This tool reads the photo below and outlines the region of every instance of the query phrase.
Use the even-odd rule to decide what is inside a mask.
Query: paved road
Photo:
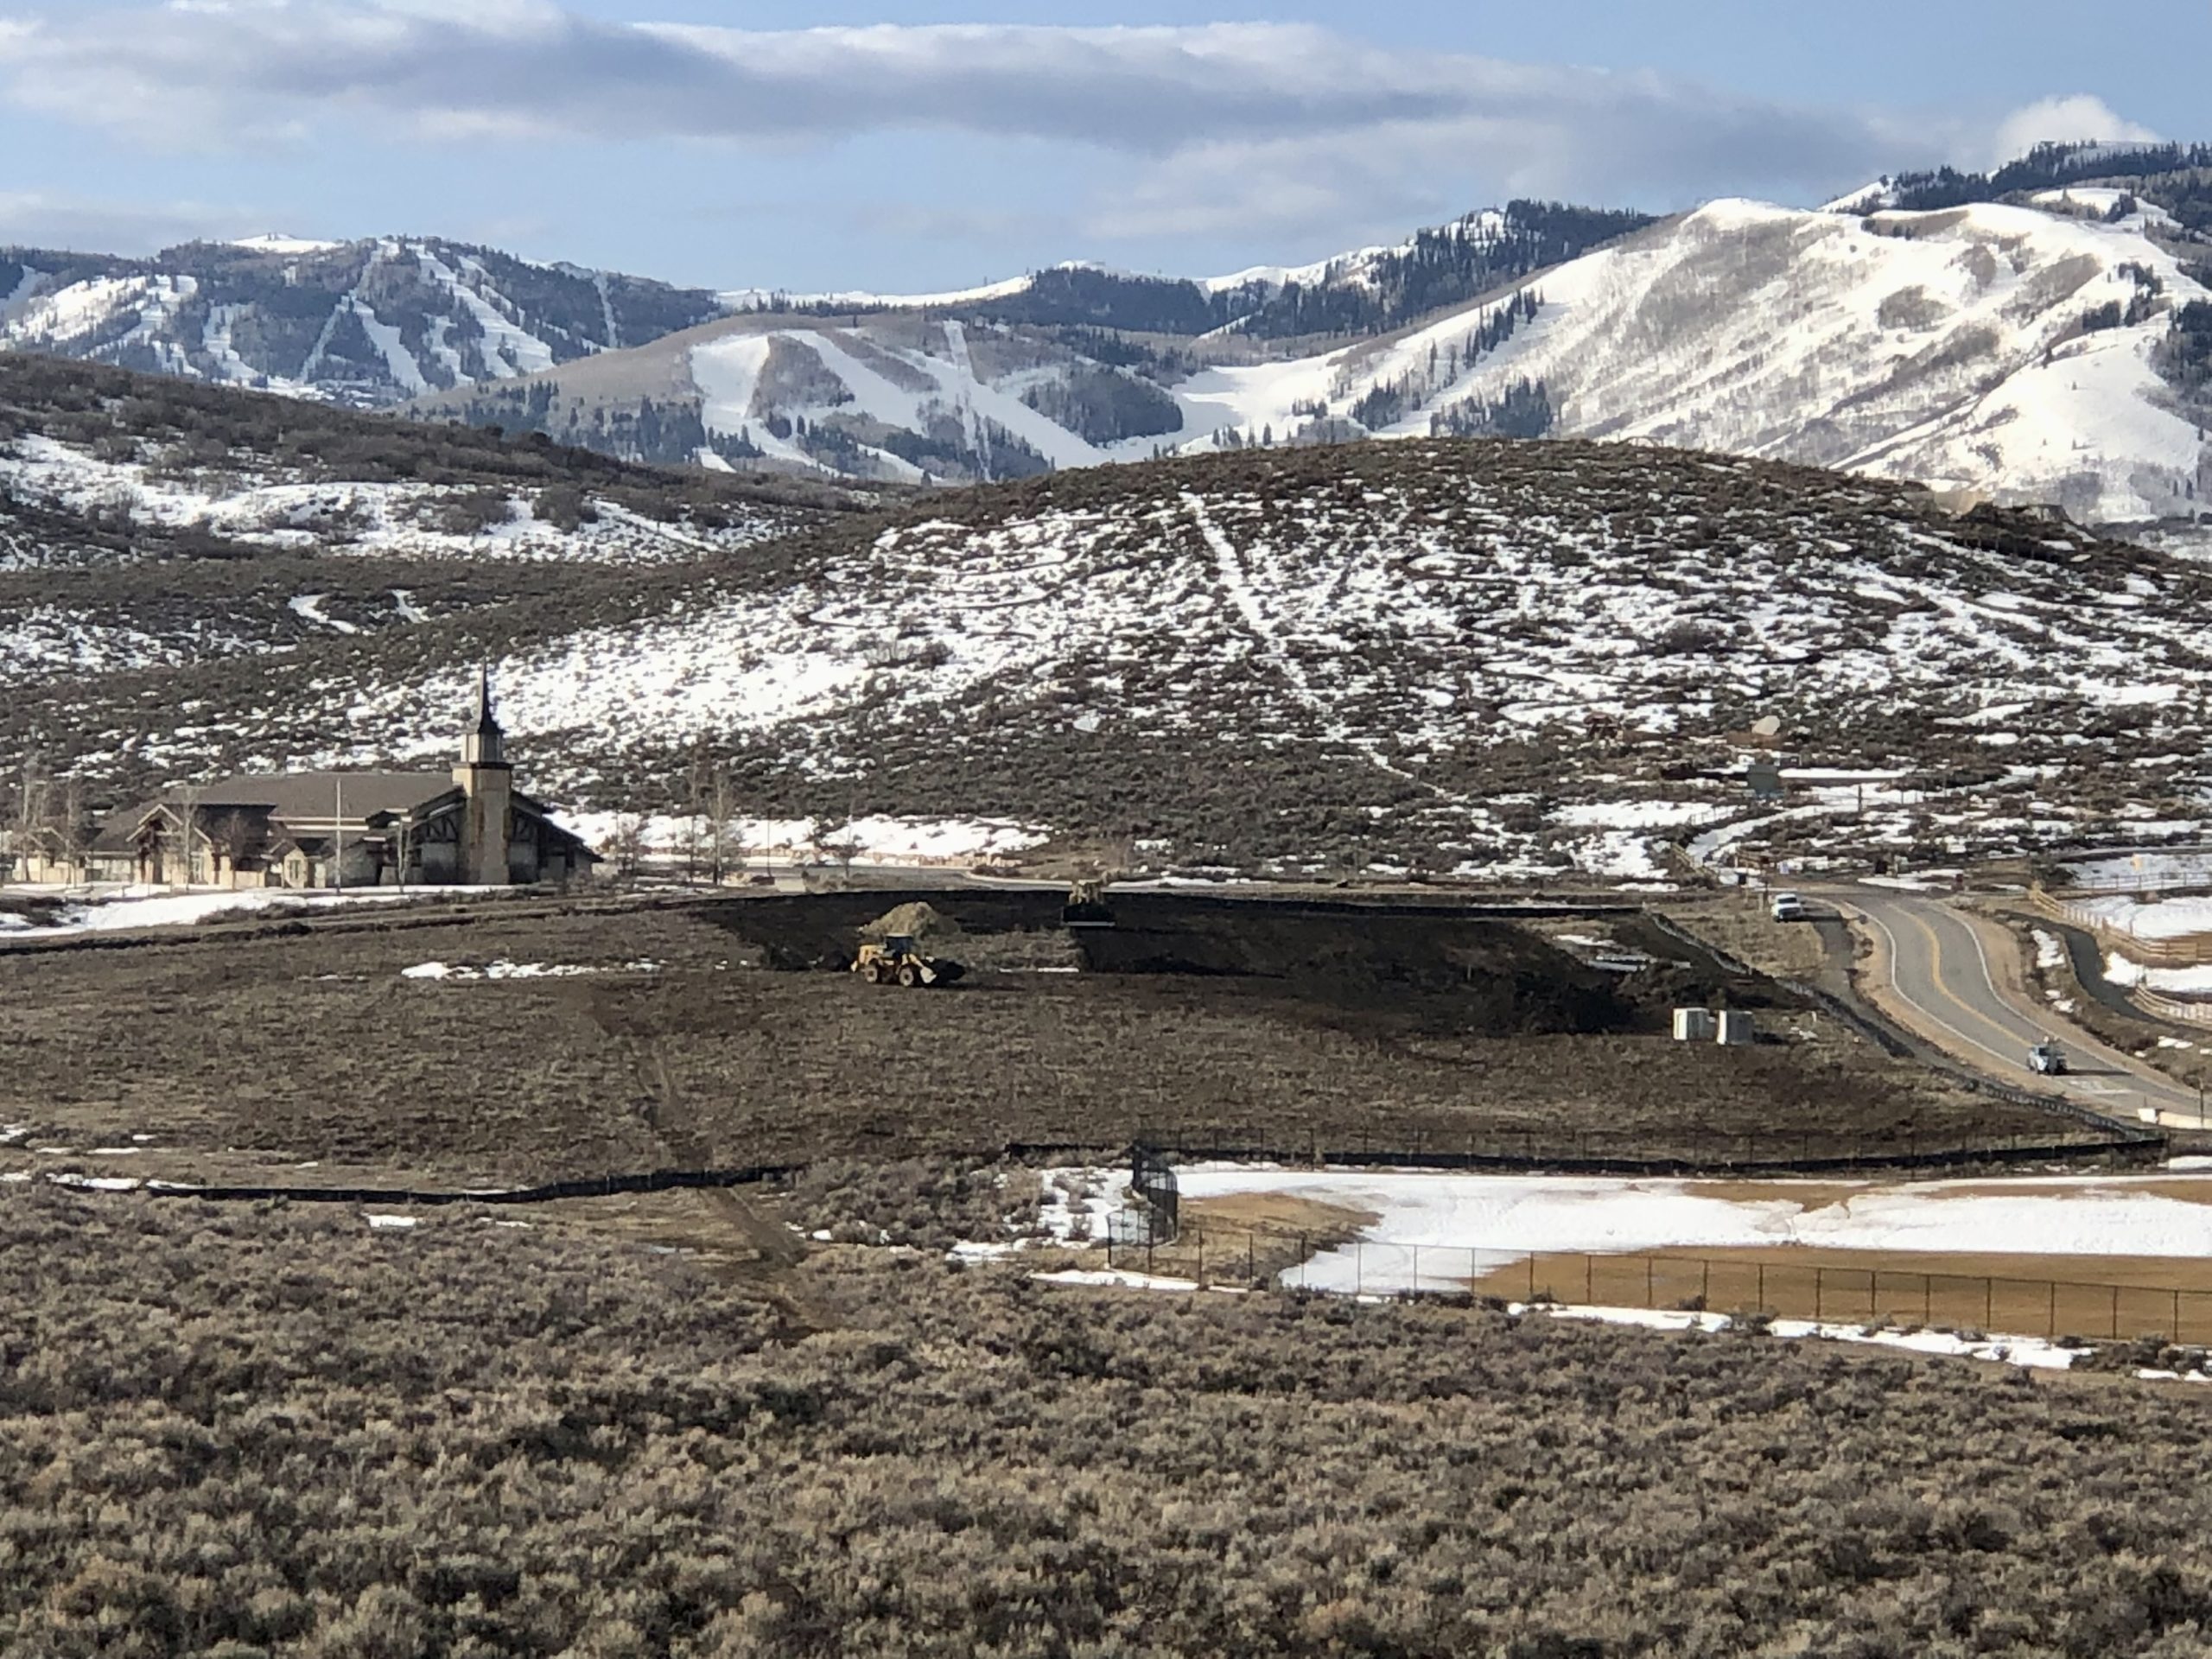
[[[2056,1088],[2098,1110],[2132,1118],[2141,1105],[2195,1116],[2201,1106],[2196,1092],[2123,1056],[2034,1001],[2009,970],[1993,964],[1990,944],[1974,924],[1935,896],[1857,888],[1832,896],[1841,907],[1858,912],[1881,947],[1876,964],[1888,964],[1891,1000],[1921,1033],[1987,1074],[2015,1085]],[[2025,1065],[2027,1049],[2047,1037],[2058,1040],[2075,1070],[2056,1079],[2036,1077]]]

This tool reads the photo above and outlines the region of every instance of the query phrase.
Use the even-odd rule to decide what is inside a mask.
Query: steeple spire
[[[474,727],[463,738],[462,761],[465,766],[504,766],[503,748],[504,733],[493,713],[488,666],[480,667]]]

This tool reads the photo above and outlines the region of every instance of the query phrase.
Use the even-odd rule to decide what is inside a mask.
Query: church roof
[[[348,771],[232,775],[190,791],[200,810],[265,808],[277,817],[327,822],[341,804],[346,820],[359,822],[385,812],[406,812],[453,791],[456,787],[451,774],[442,772],[355,772]],[[173,789],[160,798],[164,804],[180,804],[186,791]]]

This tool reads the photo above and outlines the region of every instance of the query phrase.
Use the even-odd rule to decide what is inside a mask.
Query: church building
[[[33,868],[32,879],[232,887],[345,887],[562,883],[586,876],[599,860],[580,837],[552,819],[545,805],[516,791],[486,675],[480,677],[472,721],[451,772],[327,772],[236,776],[168,791],[158,798],[110,814],[77,868]]]

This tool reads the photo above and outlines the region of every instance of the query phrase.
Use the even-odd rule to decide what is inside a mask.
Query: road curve
[[[1856,914],[1878,945],[1872,969],[1887,972],[1887,1001],[1921,1034],[1986,1074],[2016,1085],[2056,1090],[2109,1116],[2133,1119],[2142,1106],[2195,1117],[2201,1107],[2196,1091],[2142,1065],[2037,1003],[1993,965],[1980,928],[1949,906],[1930,895],[1860,888],[1834,895],[1840,908]],[[2027,1049],[2048,1037],[2058,1041],[2075,1069],[2057,1079],[2037,1076],[2026,1067]]]

